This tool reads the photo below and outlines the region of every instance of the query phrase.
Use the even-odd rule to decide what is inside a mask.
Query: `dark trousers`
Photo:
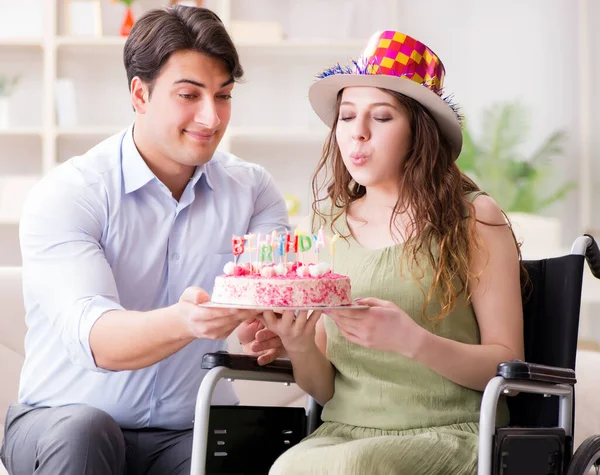
[[[9,407],[6,418],[4,439],[0,452],[0,457],[10,475],[48,475],[89,475],[93,474],[110,475],[186,475],[190,474],[192,440],[192,430],[141,429],[137,430],[121,429],[112,417],[98,409],[80,405],[75,405],[53,408],[34,408],[19,404],[14,404]]]

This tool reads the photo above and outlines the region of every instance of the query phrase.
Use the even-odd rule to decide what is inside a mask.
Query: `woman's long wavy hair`
[[[465,197],[469,193],[479,191],[479,186],[459,170],[452,155],[450,144],[442,134],[430,113],[418,102],[408,97],[390,90],[381,89],[394,97],[408,115],[413,141],[405,158],[400,163],[398,190],[399,198],[394,207],[390,224],[390,231],[396,242],[404,241],[402,261],[408,263],[413,276],[419,283],[424,275],[419,256],[425,256],[434,270],[432,286],[427,290],[420,286],[425,297],[422,317],[438,323],[455,309],[459,297],[465,295],[468,303],[471,297],[467,284],[470,280],[479,278],[469,269],[469,254],[474,249],[483,249],[483,244],[476,231],[476,221],[473,204]],[[335,223],[348,212],[351,204],[366,195],[366,188],[354,181],[344,164],[336,139],[337,122],[335,122],[324,145],[322,157],[312,178],[313,204],[313,227],[317,228],[317,219],[323,224],[328,220],[332,231],[347,239],[348,235],[340,233]],[[435,294],[442,310],[439,315],[427,316],[426,309]],[[396,218],[409,210],[409,224],[403,235]],[[331,208],[319,206],[324,201],[331,201]],[[336,107],[339,113],[342,92],[340,91]]]

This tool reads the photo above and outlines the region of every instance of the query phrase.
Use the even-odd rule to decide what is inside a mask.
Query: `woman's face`
[[[396,186],[400,178],[401,164],[411,146],[411,130],[407,114],[394,97],[376,87],[350,87],[343,89],[336,132],[336,139],[345,165],[354,180],[365,187],[388,185]]]

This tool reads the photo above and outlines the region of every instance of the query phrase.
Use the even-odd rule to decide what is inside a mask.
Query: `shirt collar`
[[[196,167],[193,175],[190,180],[192,187],[195,187],[198,181],[199,181],[203,175],[207,184],[210,189],[213,190],[213,186],[209,176],[209,171],[208,173],[209,168],[208,164],[204,164]]]
[[[155,176],[146,163],[140,154],[133,140],[133,123],[126,131],[124,135],[121,147],[122,161],[122,171],[125,189],[125,193],[130,193],[139,189],[151,181]]]
[[[134,123],[125,131],[121,146],[122,160],[122,171],[125,188],[125,193],[131,193],[141,188],[151,181],[156,178],[140,154],[134,142],[133,135],[133,131]],[[207,184],[210,189],[214,189],[208,171],[207,163],[202,165],[197,166],[190,180],[192,187],[195,187],[200,178],[204,175]]]

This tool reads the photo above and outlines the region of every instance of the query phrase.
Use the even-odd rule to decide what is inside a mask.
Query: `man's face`
[[[173,161],[181,165],[196,166],[208,162],[212,157],[229,123],[231,111],[231,94],[234,84],[223,62],[192,50],[184,50],[172,54],[156,79],[149,98],[147,91],[147,85],[143,85],[145,98],[140,105],[136,102],[138,121],[143,121],[143,140],[149,147],[149,153],[156,154],[155,159]],[[132,82],[132,95],[136,86]]]

